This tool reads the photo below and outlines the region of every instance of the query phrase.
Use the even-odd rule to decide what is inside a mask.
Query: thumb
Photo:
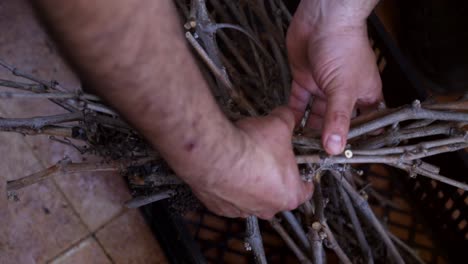
[[[353,109],[356,102],[356,97],[346,91],[352,91],[351,89],[347,90],[339,89],[333,89],[333,91],[327,95],[327,106],[324,121],[324,127],[322,137],[322,143],[326,151],[331,155],[337,155],[343,152],[345,147]]]

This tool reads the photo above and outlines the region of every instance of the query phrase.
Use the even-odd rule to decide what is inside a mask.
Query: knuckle
[[[242,217],[242,211],[232,208],[227,207],[223,208],[221,208],[217,206],[206,206],[211,212],[215,214],[223,217],[232,218]]]
[[[350,120],[351,117],[350,112],[342,111],[344,110],[337,110],[332,113],[332,121],[339,122],[347,121]]]
[[[289,131],[290,124],[289,123],[288,117],[287,117],[283,115],[276,115],[274,120],[274,124],[277,129],[286,130],[284,131]]]
[[[212,205],[208,203],[204,203],[203,205],[211,212],[218,215],[222,215],[222,210],[221,210],[215,206]]]
[[[274,122],[275,126],[276,126],[283,129],[289,130],[291,125],[294,124],[294,114],[290,108],[286,107],[278,107],[272,112],[272,116],[275,117]]]
[[[299,206],[300,202],[299,197],[297,196],[293,196],[295,197],[290,197],[287,202],[285,206],[284,210],[293,210],[297,208]]]
[[[309,100],[310,94],[309,96],[308,92],[304,92],[305,89],[301,88],[295,88],[297,89],[292,89],[291,92],[289,99],[290,100],[298,102],[301,104],[307,104]]]
[[[230,217],[228,213],[224,211],[220,210],[210,210],[211,212],[219,216],[224,217]]]
[[[231,210],[227,210],[222,212],[222,216],[229,218],[235,218],[242,217],[242,214],[240,212],[236,212]]]
[[[274,215],[275,215],[274,213],[269,211],[264,211],[266,212],[259,213],[258,212],[257,217],[264,220],[269,220],[273,219]]]
[[[241,218],[245,218],[244,219],[248,217],[249,215],[249,214],[245,212],[241,212],[239,217]]]
[[[358,99],[357,104],[360,105],[372,105],[377,103],[381,101],[381,94],[378,92],[380,91],[372,91],[372,92]]]

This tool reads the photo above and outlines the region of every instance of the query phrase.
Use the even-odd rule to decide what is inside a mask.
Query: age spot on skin
[[[196,141],[192,140],[193,141],[190,141],[184,145],[184,149],[188,152],[192,152],[196,146]]]

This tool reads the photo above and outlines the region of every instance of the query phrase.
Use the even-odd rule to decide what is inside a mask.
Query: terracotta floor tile
[[[71,146],[58,142],[54,140],[50,139],[48,135],[36,135],[34,136],[28,136],[27,139],[28,144],[30,145],[34,153],[39,160],[42,161],[43,165],[47,167],[51,166],[55,164],[66,157],[67,157],[73,162],[96,161],[100,160],[88,155],[83,155],[75,148]],[[73,140],[73,144],[79,147],[83,147],[84,143]],[[64,140],[64,138],[59,138],[57,139]]]
[[[123,205],[125,201],[129,200],[131,196],[122,176],[117,173],[103,172],[87,172],[74,174],[58,175],[53,178],[64,192],[67,198],[92,232],[114,217],[124,209]],[[52,142],[44,136],[39,136],[43,141],[38,141],[32,146],[36,155],[43,161],[45,166],[50,166],[67,156],[74,162],[87,162],[100,161],[99,158],[90,156],[83,157],[76,149],[69,147],[57,142]]]
[[[80,86],[79,81],[61,57],[51,40],[34,15],[34,13],[27,1],[23,0],[7,0],[1,2],[0,11],[0,29],[2,33],[0,36],[0,59],[24,72],[46,81],[55,80],[71,90],[77,90]],[[57,114],[63,113],[64,110],[48,100],[38,99],[0,99],[0,108],[4,113],[3,117],[15,118]],[[48,137],[27,137],[26,140],[31,146],[42,145],[49,142]],[[0,78],[10,80],[15,80],[14,76],[3,68],[0,68]],[[14,89],[1,88],[2,91],[22,92]],[[51,159],[44,153],[38,157],[45,160]],[[31,82],[24,79],[19,79],[23,82]],[[57,143],[55,148],[61,146]]]
[[[125,201],[129,200],[131,196],[122,176],[117,173],[103,172],[98,172],[94,173],[89,172],[83,173],[56,175],[54,179],[62,190],[67,198],[91,231],[95,230],[114,217],[124,209],[123,205]],[[87,162],[100,161],[98,157],[86,156],[86,160],[83,160],[83,156],[75,149],[57,142],[52,142],[45,136],[37,136],[42,140],[37,140],[32,146],[37,157],[42,160],[45,166],[51,166],[67,156],[74,162]]]
[[[87,173],[60,175],[53,176],[56,182],[64,192],[66,196],[91,231],[94,230],[109,220],[123,210],[123,203],[131,197],[124,181],[121,176],[116,173],[100,173]],[[23,139],[29,144],[38,158],[42,163],[46,167],[50,166],[67,156],[74,162],[79,162],[83,161],[83,156],[75,149],[57,142],[53,142],[46,136],[28,136]],[[87,157],[87,161],[98,160],[95,158]],[[5,135],[15,135],[12,133],[5,133]]]
[[[24,0],[6,0],[1,2],[0,7],[0,29],[2,33],[0,36],[0,59],[24,72],[46,81],[56,80],[65,87],[71,90],[77,90],[80,86],[80,82],[61,57],[56,48],[45,31],[40,24],[28,2]],[[50,101],[41,99],[5,99],[0,99],[0,108],[3,112],[2,117],[15,118],[20,118],[64,113],[64,110]],[[40,145],[49,145],[50,141],[47,136],[41,137],[26,137],[25,141],[33,147]],[[18,79],[6,70],[0,67],[0,78],[10,80]],[[50,148],[48,152],[39,153],[40,160],[44,162],[52,160]],[[60,144],[54,144],[54,152],[60,151],[65,152],[60,148],[67,148]],[[23,92],[18,90],[0,87],[0,91]],[[19,79],[23,82],[29,83],[29,80]]]
[[[27,187],[17,192],[20,201],[16,202],[10,201],[0,207],[0,263],[41,263],[56,255],[86,235],[88,231],[80,221],[52,180],[47,181]],[[2,184],[2,196],[6,197],[5,181],[16,179],[42,169],[41,163],[32,155],[28,145],[24,141],[23,135],[0,133],[0,151],[3,155],[0,161],[1,172],[0,177]]]
[[[22,0],[18,1],[11,0],[2,2],[0,8],[0,28],[2,32],[0,36],[0,59],[4,60],[20,69],[44,80],[57,80],[67,88],[74,90],[80,88],[80,83],[60,56],[57,50],[35,17],[27,1]],[[124,201],[130,198],[128,191],[120,176],[108,174],[94,174],[64,175],[55,177],[57,182],[86,224],[93,230],[109,220],[122,210],[122,205]],[[0,99],[0,108],[6,117],[29,117],[43,115],[58,114],[65,111],[47,100],[27,99]],[[81,161],[80,156],[74,148],[49,140],[49,136],[33,136],[24,138],[26,142],[32,147],[37,157],[46,166],[50,166],[68,155],[75,162]],[[15,78],[5,70],[0,69],[0,78],[9,79]]]
[[[103,246],[105,250],[116,263],[142,263],[146,264],[153,263],[168,263],[159,246],[159,245],[144,222],[144,221],[138,210],[131,210],[117,218],[95,234],[97,238]]]
[[[90,230],[94,231],[120,213],[124,209],[123,205],[125,201],[129,200],[131,196],[123,179],[118,173],[108,173],[99,172],[95,173],[85,173],[57,176],[56,181],[78,213]]]
[[[94,238],[88,238],[77,245],[71,248],[58,257],[48,263],[53,264],[81,264],[79,263],[88,264],[110,264],[111,262],[107,257],[104,252],[98,244]]]
[[[35,16],[30,4],[25,0],[5,0],[0,2],[0,27],[2,34],[0,34],[0,45],[1,57],[0,59],[24,72],[29,73],[44,80],[57,80],[62,86],[75,91],[79,86],[79,82],[75,76],[61,57],[57,49],[52,41]],[[6,73],[9,77],[13,77],[2,68],[0,75],[3,79]]]
[[[93,230],[109,221],[122,210],[122,203],[130,197],[121,176],[108,174],[62,175],[55,176],[53,181],[48,180],[43,183],[31,186],[19,192],[20,202],[14,203],[0,199],[0,263],[41,263],[59,254],[88,234],[87,226]],[[71,91],[80,88],[80,83],[59,54],[56,48],[38,22],[26,0],[5,0],[0,2],[0,59],[43,80],[58,80],[61,85]],[[23,137],[17,134],[0,132],[0,188],[5,191],[5,180],[17,178],[39,170],[44,166],[48,166],[68,155],[75,161],[79,161],[80,157],[74,149],[58,143],[51,143],[47,136]],[[158,264],[163,258],[155,240],[139,215],[135,212],[117,218],[122,227],[114,221],[99,232],[107,243],[114,246],[121,242],[119,231],[125,232],[125,237],[139,245],[126,255],[124,250],[117,250],[112,246],[115,262],[126,263],[132,260],[137,263],[144,263],[146,258]],[[62,109],[45,100],[19,99],[0,99],[0,117],[27,117],[61,113]],[[13,75],[0,68],[0,79],[15,79]],[[87,246],[80,250],[89,251]],[[80,220],[74,211],[84,220]],[[121,247],[127,248],[124,242]]]

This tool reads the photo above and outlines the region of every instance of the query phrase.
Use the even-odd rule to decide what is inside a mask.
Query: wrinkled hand
[[[288,108],[283,107],[275,110],[268,117],[254,118],[249,118],[242,120],[237,123],[239,142],[235,144],[235,149],[224,155],[218,163],[219,168],[212,171],[220,171],[225,172],[218,175],[206,175],[210,179],[214,179],[209,184],[191,185],[192,189],[197,197],[212,211],[218,214],[229,217],[246,217],[252,214],[264,219],[270,219],[279,211],[295,209],[312,195],[312,184],[303,182],[298,172],[291,144],[291,138],[294,125],[294,116]]]
[[[356,107],[361,113],[372,110],[382,101],[381,82],[374,54],[370,46],[367,35],[366,19],[377,1],[353,0],[346,1],[336,0],[303,0],[295,14],[287,35],[287,43],[289,58],[293,76],[292,90],[289,105],[294,112],[297,123],[301,119],[312,94],[313,97],[311,113],[307,125],[322,132],[322,143],[328,153],[332,155],[340,154],[344,150],[352,114]]]

